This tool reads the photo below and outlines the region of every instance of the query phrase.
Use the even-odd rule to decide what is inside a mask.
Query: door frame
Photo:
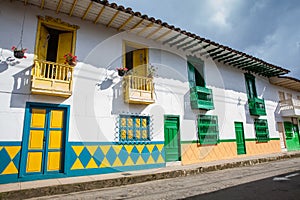
[[[181,137],[180,126],[180,115],[169,115],[165,114],[164,117],[164,147],[165,145],[165,124],[166,118],[176,118],[177,120],[177,127],[178,133],[177,131],[178,147],[178,161],[181,161],[181,156],[182,158],[181,151],[181,139],[180,135]],[[166,153],[166,148],[165,151],[165,160],[167,160]],[[172,162],[171,160],[170,162]],[[175,160],[174,162],[176,162]]]
[[[30,129],[31,116],[30,111],[31,108],[43,108],[47,109],[51,108],[56,109],[63,109],[65,110],[64,121],[65,119],[64,126],[65,132],[63,140],[64,150],[62,151],[64,155],[62,158],[63,167],[62,168],[62,172],[56,174],[66,174],[67,170],[68,156],[67,158],[68,141],[69,129],[70,107],[69,105],[57,104],[40,103],[32,102],[26,102],[25,113],[24,121],[23,132],[21,147],[21,155],[20,159],[19,176],[20,178],[25,177],[30,177],[32,176],[26,174],[26,167],[27,159],[26,161],[28,150],[27,151],[28,141],[28,132]],[[38,175],[38,174],[31,177],[34,179],[38,179],[41,177],[53,176],[53,174],[42,174]]]
[[[247,154],[246,144],[245,135],[243,122],[238,121],[234,121],[235,133],[236,139],[237,153],[239,155],[243,155],[246,154]],[[244,153],[242,154],[241,153],[239,154],[238,151],[238,144],[237,137],[238,139],[237,134],[236,127],[236,123],[240,123],[242,126],[243,141],[244,147]]]

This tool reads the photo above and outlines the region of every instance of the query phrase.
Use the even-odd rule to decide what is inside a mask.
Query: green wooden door
[[[166,116],[165,119],[164,123],[164,127],[165,147],[165,154],[166,160],[167,162],[174,161],[179,161],[180,159],[180,145],[179,126],[179,117],[170,116]]]
[[[246,154],[245,141],[244,135],[243,124],[242,122],[235,122],[235,126],[236,138],[237,150],[237,154]]]
[[[285,121],[284,124],[285,134],[286,138],[286,142],[287,150],[290,151],[296,150],[300,150],[299,133],[298,125],[294,124],[291,122]]]

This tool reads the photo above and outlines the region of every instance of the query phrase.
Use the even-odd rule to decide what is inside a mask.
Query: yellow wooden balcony
[[[50,95],[55,96],[68,97],[72,95],[72,89],[73,69],[74,67],[69,65],[56,63],[42,60],[35,60],[34,63],[31,74],[31,90],[32,94],[39,94]]]
[[[150,104],[155,102],[154,97],[154,89],[153,78],[138,76],[130,75],[126,75],[123,80],[124,94],[124,99],[126,103],[145,104]]]

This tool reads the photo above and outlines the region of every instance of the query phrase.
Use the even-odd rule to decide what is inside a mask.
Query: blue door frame
[[[67,172],[67,166],[66,164],[68,159],[66,150],[67,150],[69,127],[70,105],[52,104],[40,103],[30,102],[26,102],[25,114],[22,143],[21,155],[19,173],[19,178],[25,178],[30,180],[33,179],[41,179],[54,176],[59,176]],[[38,173],[26,173],[27,156],[29,151],[28,148],[29,137],[29,133],[32,128],[30,128],[31,120],[31,109],[44,109],[48,112],[52,110],[64,110],[63,123],[63,129],[58,129],[52,128],[51,130],[63,130],[62,147],[62,152],[61,150],[62,155],[61,159],[62,167],[60,171],[48,172],[45,171],[45,167],[43,165],[45,159],[47,159],[47,151],[52,151],[48,149],[48,143],[41,151],[43,154],[42,161],[42,172]],[[46,136],[48,137],[46,128],[36,128],[33,130],[43,130]],[[46,113],[47,116],[50,113]],[[33,174],[35,176],[29,176]],[[44,123],[48,123],[47,121]],[[45,127],[49,125],[47,124]]]

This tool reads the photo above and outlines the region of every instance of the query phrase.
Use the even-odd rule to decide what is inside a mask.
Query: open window
[[[248,99],[249,110],[251,115],[260,116],[266,115],[266,112],[264,99],[261,99],[257,97],[257,94],[255,82],[255,77],[252,75],[247,73],[245,76],[246,87]]]
[[[32,71],[31,92],[34,94],[42,94],[66,97],[69,97],[72,93],[73,65],[69,63],[66,63],[65,55],[70,53],[74,56],[75,52],[76,40],[76,32],[79,27],[62,22],[60,19],[54,19],[50,17],[38,17],[38,26],[36,38],[35,55],[34,65]]]
[[[194,109],[200,109],[209,110],[214,109],[213,98],[211,89],[206,88],[206,85],[204,77],[204,63],[201,59],[194,57],[189,56],[187,59],[188,72],[188,76],[190,89],[190,95],[191,107]]]
[[[132,75],[145,77],[147,76],[148,68],[148,49],[144,46],[143,46],[129,42],[124,42],[124,52],[125,50],[124,57],[124,67],[125,67],[129,70],[130,70]]]
[[[124,42],[123,47],[123,66],[128,69],[127,75],[123,78],[124,98],[125,103],[145,104],[149,104],[154,103],[154,91],[153,76],[150,76],[150,71],[148,67],[148,49],[144,46],[139,45],[129,42]]]

